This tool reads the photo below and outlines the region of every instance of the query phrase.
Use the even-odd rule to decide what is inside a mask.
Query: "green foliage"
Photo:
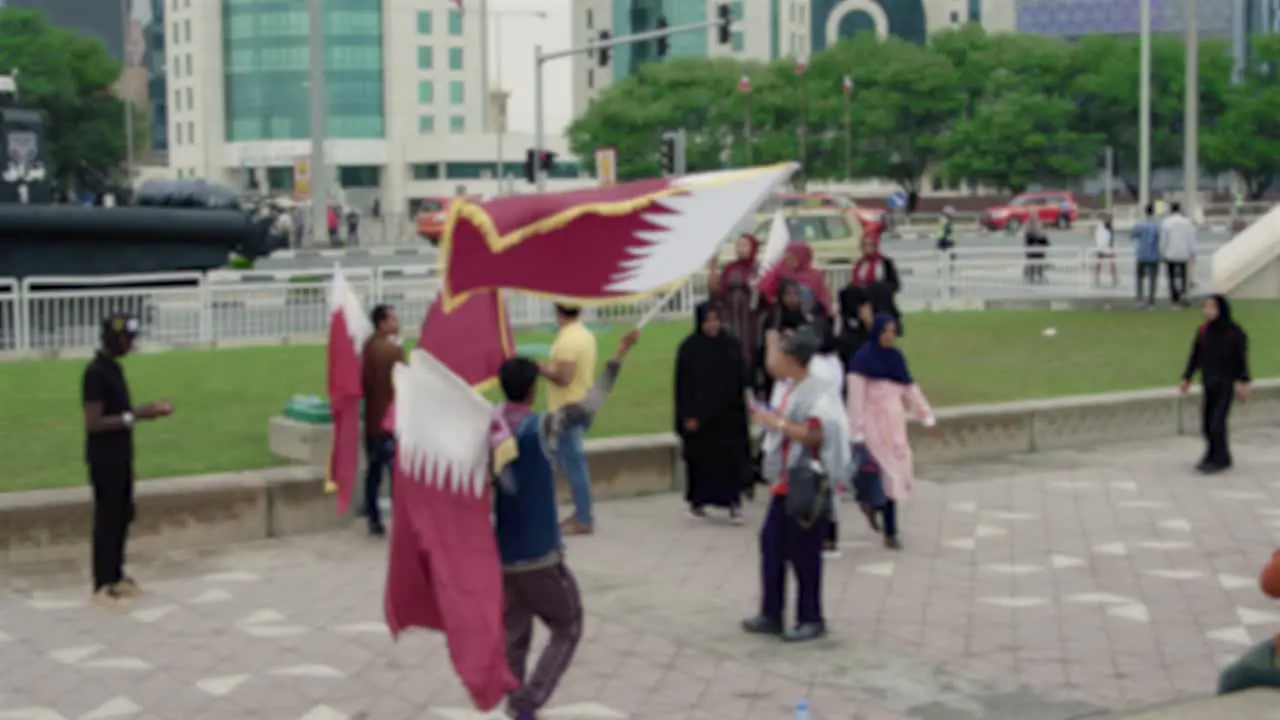
[[[926,46],[865,35],[842,41],[812,57],[804,75],[797,78],[793,58],[767,63],[689,58],[644,66],[638,75],[613,84],[568,130],[572,151],[587,158],[599,147],[616,147],[621,178],[655,177],[660,134],[683,128],[689,133],[688,170],[695,171],[802,159],[809,179],[882,178],[914,190],[931,167],[947,177],[1018,191],[1032,184],[1069,185],[1100,171],[1104,148],[1112,146],[1118,175],[1136,192],[1138,159],[1138,39],[1097,35],[1071,43],[1039,36],[988,33],[974,24],[937,33]],[[1261,72],[1250,73],[1240,88],[1230,86],[1231,56],[1224,40],[1203,40],[1199,47],[1199,79],[1203,156],[1209,170],[1238,172],[1255,195],[1269,186],[1280,157],[1280,82]],[[1152,167],[1177,167],[1182,163],[1185,90],[1183,42],[1178,36],[1156,36],[1152,43]],[[1280,67],[1280,39],[1270,35],[1255,40],[1256,63]],[[849,74],[856,83],[850,100],[842,92],[842,79]],[[742,75],[751,77],[751,93],[737,91]]]
[[[52,26],[41,13],[19,9],[0,10],[0,70],[7,72],[16,68],[21,104],[41,110],[46,118],[46,140],[54,172],[63,177],[86,169],[109,176],[118,168],[125,155],[124,106],[111,90],[121,74],[121,67],[100,41],[73,31]]]
[[[1240,85],[1229,88],[1225,100],[1225,110],[1208,129],[1203,139],[1202,155],[1207,168],[1214,172],[1235,172],[1245,184],[1247,196],[1256,201],[1271,187],[1280,168],[1280,79],[1274,70],[1280,67],[1280,35],[1266,35],[1254,38],[1252,62]]]

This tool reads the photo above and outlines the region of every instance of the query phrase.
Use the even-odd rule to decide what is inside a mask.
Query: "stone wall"
[[[285,536],[336,529],[350,522],[335,515],[333,497],[323,492],[323,467],[328,453],[329,428],[274,418],[269,422],[269,446],[279,455],[303,464],[293,467],[142,482],[138,489],[138,518],[134,527],[132,547],[172,549]],[[962,462],[1053,449],[1198,434],[1200,421],[1198,391],[1182,397],[1171,389],[940,409],[938,433],[932,436],[913,425],[913,443],[927,478],[929,464]],[[91,495],[85,487],[19,493],[0,494],[0,564],[87,559],[86,544],[91,525]],[[683,471],[676,437],[669,434],[588,440],[587,444],[596,498],[604,500],[673,491],[681,486]],[[1237,406],[1231,418],[1234,427],[1280,423],[1280,381],[1257,382],[1251,402]],[[1189,438],[1188,462],[1200,451]],[[569,500],[561,482],[562,500]]]

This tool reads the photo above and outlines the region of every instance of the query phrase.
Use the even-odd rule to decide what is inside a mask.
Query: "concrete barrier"
[[[143,482],[138,487],[138,518],[133,530],[134,547],[172,549],[317,532],[341,527],[346,521],[335,516],[333,498],[323,492],[323,470],[328,454],[331,428],[277,417],[268,422],[269,448],[278,455],[301,465],[274,469]],[[911,431],[918,458],[923,465],[995,458],[1012,454],[1195,434],[1199,432],[1200,416],[1198,389],[1183,397],[1172,388],[1166,389],[940,409],[938,433],[931,436],[913,424]],[[0,495],[0,562],[38,562],[84,557],[91,521],[91,497],[87,487]],[[681,488],[684,473],[677,439],[672,433],[587,440],[586,445],[596,498],[604,500],[673,491]],[[1280,423],[1280,379],[1256,382],[1252,402],[1237,406],[1232,417],[1233,427]],[[566,483],[561,483],[562,500],[568,501]]]
[[[139,550],[196,547],[330,530],[340,526],[343,521],[335,515],[333,497],[324,493],[322,472],[316,468],[301,466],[140,482],[136,492],[137,515],[131,532],[131,547]],[[87,560],[86,547],[92,523],[92,495],[87,486],[0,495],[0,560],[12,563],[39,563],[72,559]]]
[[[1280,720],[1280,690],[1269,688],[1257,688],[1224,696],[1206,697],[1171,703],[1143,710],[1110,716],[1116,720]]]

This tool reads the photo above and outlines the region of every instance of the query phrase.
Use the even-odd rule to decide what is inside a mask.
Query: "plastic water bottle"
[[[803,700],[797,703],[794,716],[794,720],[812,720],[809,704]]]

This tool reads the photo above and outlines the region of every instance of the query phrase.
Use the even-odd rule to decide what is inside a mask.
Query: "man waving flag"
[[[552,296],[575,303],[604,302],[661,291],[678,283],[705,264],[718,247],[798,166],[787,164],[626,183],[604,188],[498,198],[480,205],[461,200],[452,204],[439,249],[445,309],[450,309],[474,290],[508,288]]]

